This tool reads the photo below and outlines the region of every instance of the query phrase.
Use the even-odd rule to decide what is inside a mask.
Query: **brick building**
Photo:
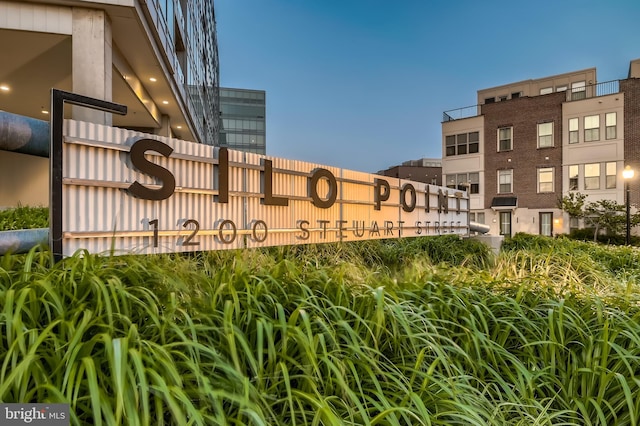
[[[636,179],[631,180],[631,202],[634,207],[640,202],[639,182],[640,166],[640,59],[631,62],[627,79],[598,83],[596,79],[596,69],[592,68],[538,79],[513,83],[477,91],[477,106],[445,112],[442,125],[443,181],[447,187],[470,190],[471,220],[489,225],[493,234],[512,235],[517,232],[550,235],[564,233],[582,225],[557,208],[558,199],[572,191],[587,195],[587,202],[608,199],[623,205],[625,201],[625,183],[621,172],[627,165],[636,171]]]
[[[400,165],[393,166],[384,170],[378,171],[377,174],[403,179],[407,179],[434,185],[442,185],[442,170],[441,159],[429,158],[420,158],[422,159],[405,161]]]

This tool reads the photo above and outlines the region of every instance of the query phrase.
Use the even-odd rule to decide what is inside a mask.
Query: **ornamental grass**
[[[175,255],[104,257],[80,252],[56,264],[46,249],[0,257],[0,402],[67,402],[75,425],[640,425],[640,314],[638,290],[639,252],[630,248],[609,248],[586,243],[519,235],[507,242],[497,257],[479,243],[451,236]]]

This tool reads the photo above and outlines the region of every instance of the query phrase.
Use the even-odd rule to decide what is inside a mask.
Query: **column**
[[[79,8],[73,8],[72,37],[72,92],[101,100],[112,101],[112,38],[110,22],[104,11]],[[111,114],[78,106],[73,106],[72,115],[73,119],[101,124],[112,125]]]

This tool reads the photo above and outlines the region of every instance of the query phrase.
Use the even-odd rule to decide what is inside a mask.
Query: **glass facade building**
[[[220,88],[220,116],[219,145],[231,149],[260,154],[266,154],[266,91],[257,90],[226,88]]]
[[[192,118],[192,124],[200,142],[212,145],[218,145],[218,119],[214,119],[219,115],[218,91],[219,85],[219,68],[215,13],[213,0],[153,0],[147,3],[147,7],[156,7],[159,19],[154,21],[172,66],[177,85]]]

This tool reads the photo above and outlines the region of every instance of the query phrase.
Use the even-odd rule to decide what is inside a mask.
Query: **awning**
[[[491,204],[491,208],[495,210],[512,210],[517,208],[517,197],[494,197]]]

